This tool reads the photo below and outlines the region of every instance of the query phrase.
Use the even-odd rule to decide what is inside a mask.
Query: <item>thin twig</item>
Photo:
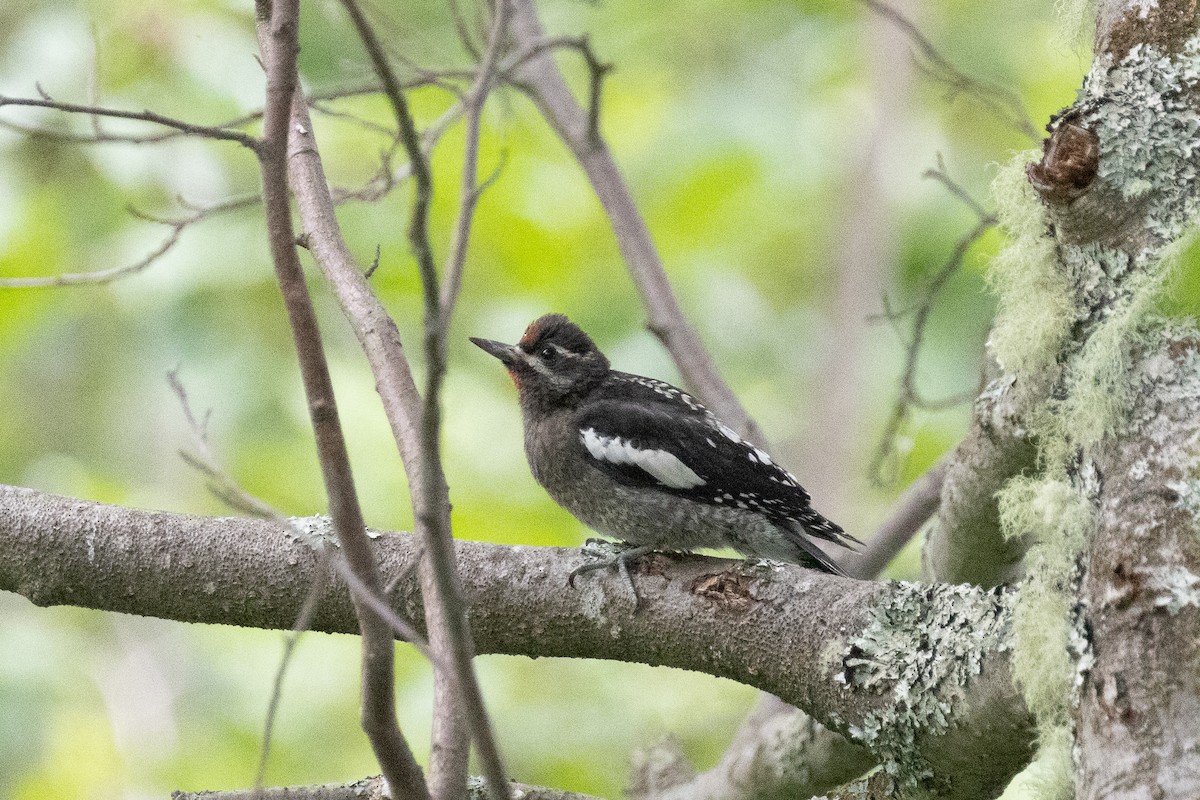
[[[186,228],[212,216],[247,207],[259,201],[258,195],[249,195],[228,200],[206,207],[195,208],[191,215],[176,219],[161,218],[130,208],[129,212],[135,217],[169,227],[171,231],[155,249],[137,262],[88,273],[70,273],[52,276],[0,278],[0,288],[41,288],[103,285],[142,272],[160,259],[177,244]]]
[[[903,14],[880,0],[860,0],[874,12],[899,27],[916,47],[925,62],[918,61],[916,65],[933,79],[947,86],[950,92],[950,100],[960,93],[968,95],[1018,131],[1038,143],[1042,138],[1031,121],[1023,102],[1017,94],[1001,86],[974,78],[961,71],[942,55],[927,37]]]
[[[400,137],[393,137],[394,147],[385,152],[386,158],[381,160],[380,170],[361,188],[357,190],[336,189],[332,192],[336,205],[351,199],[367,202],[374,202],[382,198],[413,176],[411,160],[406,159],[392,170],[388,159],[404,145]],[[460,101],[452,106],[425,129],[422,139],[421,152],[427,160],[437,144],[452,124],[463,115],[463,106]]]
[[[267,767],[271,749],[274,726],[282,696],[283,681],[302,635],[309,629],[318,607],[325,571],[321,565],[314,573],[314,579],[291,631],[284,638],[284,651],[275,673],[265,721],[263,727],[263,736],[258,765],[255,772],[254,787],[257,793],[264,787]],[[321,562],[329,562],[329,551],[322,549],[319,554]]]
[[[562,49],[576,50],[584,60],[589,72],[589,99],[587,109],[587,125],[588,137],[594,145],[599,143],[599,135],[602,87],[605,78],[614,68],[612,64],[601,60],[592,47],[588,36],[563,36],[545,37],[531,44],[509,58],[501,67],[501,72],[510,82],[528,92],[532,92],[532,88],[521,81],[517,74],[517,70],[528,61],[541,54]]]
[[[194,414],[187,392],[176,369],[167,373],[168,382],[179,403],[192,436],[194,452],[179,451],[183,461],[206,477],[208,490],[232,508],[273,523],[296,540],[307,542],[318,556],[313,582],[285,644],[285,653],[277,670],[264,728],[263,743],[255,785],[261,786],[269,752],[274,722],[283,680],[293,651],[302,632],[308,630],[316,610],[326,565],[331,565],[350,591],[377,611],[392,628],[397,637],[413,645],[416,650],[436,665],[435,658],[428,645],[412,623],[402,617],[359,581],[343,558],[336,557],[324,539],[312,535],[294,519],[285,517],[275,508],[248,492],[224,469],[212,449],[207,433],[211,409],[201,419]]]
[[[851,575],[864,579],[875,579],[910,540],[920,531],[922,527],[936,512],[940,503],[941,491],[950,459],[947,455],[940,460],[911,484],[896,501],[888,517],[871,535],[862,551],[844,559],[843,564]]]
[[[171,128],[185,134],[218,140],[233,141],[252,150],[257,150],[260,140],[248,134],[218,126],[208,126],[196,124],[172,118],[147,110],[139,112],[105,108],[100,106],[60,102],[43,93],[41,99],[12,97],[0,95],[0,106],[40,107],[53,109],[68,113],[86,114],[93,118],[100,117],[118,118],[148,122]],[[113,141],[116,140],[101,131],[93,130],[93,141]]]
[[[939,167],[924,172],[924,177],[936,179],[975,213],[978,219],[977,224],[959,239],[942,267],[929,282],[916,306],[904,311],[895,311],[884,298],[885,319],[896,325],[902,317],[912,314],[912,329],[906,345],[905,360],[895,401],[869,469],[877,482],[887,483],[884,473],[885,465],[895,453],[897,436],[908,421],[914,407],[934,409],[950,407],[968,401],[979,392],[966,392],[956,396],[934,401],[923,398],[917,386],[918,362],[927,326],[938,297],[951,277],[960,269],[968,251],[985,233],[997,224],[996,216],[988,212],[960,185],[947,174],[939,156]]]
[[[464,100],[465,118],[465,136],[459,208],[439,300],[437,340],[438,359],[444,366],[450,322],[460,289],[472,225],[479,197],[494,178],[495,174],[481,185],[477,184],[482,111],[498,76],[498,66],[503,40],[506,35],[510,0],[497,0],[495,17],[487,48],[478,70],[478,76]]]
[[[186,130],[172,129],[152,134],[121,134],[107,131],[84,134],[71,131],[61,131],[0,119],[0,127],[25,135],[71,144],[84,145],[117,143],[126,144],[153,144],[171,141],[191,134]],[[321,106],[323,113],[328,113],[329,102],[381,93],[381,87],[377,84],[367,84],[315,93],[308,99],[312,107]],[[470,80],[475,76],[473,72],[460,70],[429,71],[431,77],[420,77],[403,82],[405,87],[409,89],[432,85],[441,80],[450,78]],[[256,110],[211,127],[223,130],[237,128],[256,122],[262,118],[262,110]]]
[[[427,380],[421,411],[420,439],[421,479],[420,494],[414,496],[414,510],[418,531],[422,534],[437,603],[442,609],[440,624],[445,626],[444,639],[454,666],[454,680],[440,700],[444,719],[454,720],[454,708],[458,703],[471,731],[493,799],[507,800],[509,793],[505,772],[474,670],[472,644],[455,563],[448,494],[440,453],[440,389],[445,370],[439,283],[428,233],[428,214],[433,190],[431,173],[406,99],[377,35],[355,0],[342,0],[394,110],[402,141],[408,153],[415,183],[415,196],[408,233],[423,285],[425,316],[425,345]],[[489,53],[499,45],[499,33],[506,17],[507,0],[499,0],[493,32],[498,36],[489,46]],[[428,620],[431,640],[438,646],[437,617]],[[491,83],[490,67],[476,80]]]
[[[473,61],[479,62],[482,58],[481,52],[475,42],[473,34],[462,12],[459,0],[449,0],[449,6],[459,40],[465,50],[471,57]]]
[[[298,80],[297,67],[299,16],[299,0],[256,0],[256,14],[267,77],[267,92],[264,107],[264,134],[259,153],[270,250],[295,344],[335,532],[351,570],[373,595],[379,595],[382,584],[375,554],[366,533],[315,314],[294,243],[289,194],[287,157],[291,109]],[[353,595],[360,624],[363,652],[362,677],[362,723],[385,778],[398,796],[427,800],[430,796],[424,777],[398,725],[395,708],[393,639],[389,627],[374,609]]]
[[[720,375],[699,336],[685,319],[647,226],[635,204],[619,168],[601,136],[597,136],[598,98],[593,104],[597,111],[582,109],[550,54],[543,51],[528,59],[517,72],[518,86],[533,98],[546,120],[568,147],[586,173],[611,222],[620,249],[645,306],[648,327],[663,344],[680,370],[685,385],[721,419],[752,441],[765,446],[765,437]],[[547,38],[538,19],[534,0],[513,0],[512,38],[522,51],[537,49]]]

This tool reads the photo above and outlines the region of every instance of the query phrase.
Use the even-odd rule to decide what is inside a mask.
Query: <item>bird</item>
[[[666,382],[615,370],[588,334],[562,314],[551,313],[532,321],[516,345],[470,336],[470,341],[503,364],[516,386],[523,420],[525,452],[533,476],[556,502],[592,530],[627,543],[627,548],[614,558],[582,566],[571,573],[571,584],[580,572],[616,565],[626,577],[637,601],[637,590],[627,572],[627,562],[651,552],[730,547],[746,557],[786,561],[835,575],[848,574],[811,539],[821,539],[849,548],[861,542],[812,508],[810,496],[793,475],[759,447],[745,440],[688,393]]]

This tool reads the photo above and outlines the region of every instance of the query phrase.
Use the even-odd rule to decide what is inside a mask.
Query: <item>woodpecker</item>
[[[470,341],[502,362],[516,385],[524,423],[524,445],[532,474],[556,502],[590,528],[632,545],[614,559],[580,568],[571,575],[615,563],[627,577],[626,561],[652,551],[731,547],[742,555],[787,561],[837,575],[847,574],[808,537],[826,540],[847,547],[860,542],[810,507],[810,497],[790,472],[773,461],[765,451],[746,441],[690,395],[667,382],[614,370],[588,335],[562,314],[547,314],[531,323],[516,346],[473,337]]]

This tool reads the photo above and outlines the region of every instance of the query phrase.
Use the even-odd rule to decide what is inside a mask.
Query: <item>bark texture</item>
[[[1200,792],[1200,636],[1200,479],[1200,337],[1174,339],[1145,355],[1135,373],[1144,387],[1128,435],[1109,442],[1097,452],[1096,467],[1105,488],[1097,529],[1089,548],[1083,593],[1091,648],[1084,661],[1084,678],[1077,720],[1078,797],[1093,800],[1116,798],[1195,798]]]
[[[787,565],[689,557],[654,556],[642,562],[636,578],[643,605],[635,614],[624,583],[615,575],[586,576],[567,589],[567,575],[583,562],[578,550],[458,542],[458,556],[478,650],[482,653],[601,658],[673,666],[725,677],[767,690],[862,744],[905,786],[927,782],[933,775],[946,797],[976,798],[996,792],[1029,758],[1032,722],[1013,686],[1010,667],[1012,594],[961,586],[863,582],[822,575]],[[314,579],[326,587],[312,624],[315,630],[352,633],[356,628],[348,595],[334,576],[313,574],[320,562],[310,548],[264,522],[237,518],[207,518],[119,508],[6,487],[0,490],[0,589],[19,592],[40,605],[66,604],[187,621],[284,629],[290,626]],[[421,601],[411,567],[416,556],[413,536],[381,534],[374,541],[384,576],[404,576],[392,595],[396,611],[421,626]]]

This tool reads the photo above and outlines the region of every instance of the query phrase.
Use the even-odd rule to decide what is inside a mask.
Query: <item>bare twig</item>
[[[583,58],[588,69],[589,79],[588,123],[587,127],[588,137],[593,143],[598,143],[600,135],[599,124],[602,88],[604,80],[613,69],[613,64],[601,60],[592,47],[588,35],[545,37],[524,47],[520,52],[514,54],[501,66],[501,71],[511,83],[528,92],[534,92],[533,88],[520,80],[518,71],[520,67],[541,54],[563,49],[575,50]]]
[[[148,122],[174,129],[182,134],[235,142],[256,151],[261,141],[251,135],[220,126],[206,126],[175,119],[147,110],[139,112],[105,108],[101,106],[60,102],[43,93],[41,99],[12,97],[0,95],[0,106],[39,107],[54,109],[68,113],[84,114],[94,119],[101,117],[126,119]],[[119,141],[94,128],[92,141]]]
[[[324,577],[324,570],[320,569],[315,572],[312,587],[307,595],[291,631],[285,636],[283,653],[278,667],[275,673],[264,726],[262,743],[254,780],[254,787],[257,793],[263,789],[271,749],[274,726],[282,696],[283,682],[300,639],[304,632],[308,631],[316,612],[322,589],[321,583]],[[321,550],[322,560],[328,559],[328,550]]]
[[[362,188],[356,190],[334,189],[333,194],[335,203],[339,204],[351,199],[372,202],[379,200],[413,176],[411,160],[407,159],[393,169],[389,161],[403,146],[402,140],[389,130],[389,135],[393,136],[393,144],[381,159],[380,169],[366,183]],[[421,138],[421,152],[427,160],[434,148],[448,129],[463,115],[463,106],[461,102],[454,105],[427,127]]]
[[[903,31],[913,43],[924,60],[916,62],[932,79],[946,86],[952,99],[959,94],[967,94],[1015,129],[1035,142],[1039,142],[1042,137],[1031,122],[1024,104],[1017,94],[1001,86],[974,78],[962,72],[941,54],[928,38],[906,17],[898,11],[880,0],[860,0],[878,15],[890,21]]]
[[[757,444],[765,445],[764,436],[718,373],[698,334],[687,322],[671,288],[661,260],[645,222],[637,210],[621,172],[602,138],[594,134],[600,107],[593,102],[594,111],[585,111],[574,98],[550,53],[543,51],[528,59],[517,71],[517,79],[537,104],[545,118],[574,155],[586,173],[610,219],[619,246],[646,307],[649,329],[661,340],[679,368],[685,384],[718,416]],[[522,51],[537,49],[546,39],[533,0],[513,0],[512,36]]]
[[[257,0],[256,9],[267,76],[267,93],[264,108],[264,134],[259,152],[270,249],[294,339],[335,532],[352,572],[377,596],[382,584],[357,497],[316,318],[295,248],[288,191],[287,156],[292,103],[297,83],[299,0]],[[394,655],[391,631],[374,609],[355,599],[363,646],[363,725],[386,780],[398,795],[423,800],[429,798],[428,786],[397,723],[394,699]]]
[[[959,239],[945,263],[929,282],[920,300],[913,308],[906,311],[897,311],[890,308],[885,298],[885,318],[892,323],[911,313],[913,317],[911,334],[906,344],[905,360],[895,402],[869,470],[879,483],[887,482],[884,476],[885,465],[895,454],[897,436],[908,421],[913,407],[933,408],[946,407],[969,401],[978,394],[978,389],[961,395],[936,401],[928,400],[922,397],[916,384],[918,362],[928,321],[939,295],[952,276],[959,270],[968,251],[985,233],[997,224],[996,216],[988,212],[946,173],[939,156],[939,167],[924,172],[924,177],[936,179],[974,212],[978,218],[977,224]]]
[[[444,364],[446,357],[446,346],[452,314],[459,294],[473,220],[479,197],[494,178],[494,174],[481,185],[477,182],[481,119],[486,100],[498,77],[498,64],[507,30],[510,0],[498,0],[486,51],[478,69],[477,78],[464,100],[466,125],[459,208],[439,299],[437,342],[439,360]]]
[[[940,503],[941,492],[948,465],[948,457],[944,457],[911,484],[896,501],[887,519],[879,525],[861,552],[844,558],[843,563],[849,573],[864,580],[877,577],[883,570],[936,512]]]
[[[177,244],[186,228],[207,218],[222,213],[247,207],[259,201],[258,195],[250,195],[224,201],[211,206],[196,208],[191,215],[176,219],[161,218],[130,208],[130,213],[139,218],[169,227],[171,231],[155,249],[137,262],[88,273],[70,273],[52,276],[0,278],[0,288],[42,288],[76,286],[91,286],[104,284],[139,273],[154,264]]]
[[[207,488],[230,506],[245,513],[274,523],[297,540],[307,542],[318,553],[326,552],[325,541],[259,498],[249,493],[223,468],[212,449],[207,437],[208,414],[201,420],[197,419],[191,407],[188,394],[174,369],[167,376],[169,385],[178,399],[192,435],[194,452],[180,451],[179,455],[185,462],[208,479]],[[392,628],[397,638],[412,645],[424,657],[437,664],[436,657],[431,652],[428,644],[412,623],[398,615],[385,601],[386,591],[381,594],[372,594],[354,574],[343,559],[336,559],[331,563],[334,569],[352,591],[358,593],[361,600],[374,608]]]
[[[457,33],[461,44],[474,61],[479,62],[483,57],[474,39],[474,35],[462,11],[459,0],[449,0],[449,6]]]
[[[323,540],[257,497],[244,490],[219,463],[208,439],[207,425],[211,410],[202,419],[197,417],[192,409],[188,394],[175,369],[167,374],[169,384],[177,398],[191,433],[194,452],[180,451],[183,460],[207,478],[210,491],[235,509],[272,522],[280,529],[288,532],[295,540],[308,542],[318,555],[319,561],[309,589],[285,643],[284,653],[275,675],[264,726],[263,740],[254,786],[260,789],[263,784],[284,677],[301,634],[309,629],[325,587],[325,569],[330,564],[347,585],[384,618],[399,638],[412,644],[423,655],[433,661],[428,645],[410,622],[401,618],[382,598],[371,593],[353,573],[344,559],[336,556]]]
[[[87,134],[57,130],[0,119],[0,127],[22,134],[49,140],[78,145],[107,144],[113,143],[128,144],[153,144],[171,141],[191,134],[187,130],[172,129],[152,134],[127,134],[93,130]],[[329,103],[333,101],[381,93],[381,88],[377,83],[332,90],[311,95],[309,101],[311,106],[331,115]],[[472,79],[474,73],[462,70],[434,70],[425,75],[405,81],[403,85],[408,89],[432,85],[444,79]],[[242,115],[211,127],[222,130],[239,128],[262,119],[262,110]]]
[[[405,97],[375,32],[354,0],[343,0],[395,113],[401,139],[407,150],[415,183],[415,196],[408,234],[422,280],[425,311],[425,347],[427,379],[419,427],[420,493],[414,495],[415,516],[430,568],[423,571],[423,587],[435,594],[435,603],[441,607],[441,619],[431,618],[431,640],[442,641],[443,632],[435,632],[434,623],[445,625],[444,640],[454,667],[453,681],[445,685],[435,705],[439,725],[446,724],[448,740],[458,739],[455,708],[460,709],[470,728],[492,796],[498,800],[508,797],[507,778],[474,670],[474,652],[454,556],[448,492],[441,463],[440,444],[440,390],[445,371],[443,314],[438,279],[428,232],[428,213],[433,190],[429,164],[421,148],[421,141]],[[490,85],[507,15],[507,0],[500,0],[497,7],[492,40],[472,93],[482,98]],[[471,173],[471,194],[475,193],[475,175]],[[447,747],[456,748],[457,743],[449,740]]]

